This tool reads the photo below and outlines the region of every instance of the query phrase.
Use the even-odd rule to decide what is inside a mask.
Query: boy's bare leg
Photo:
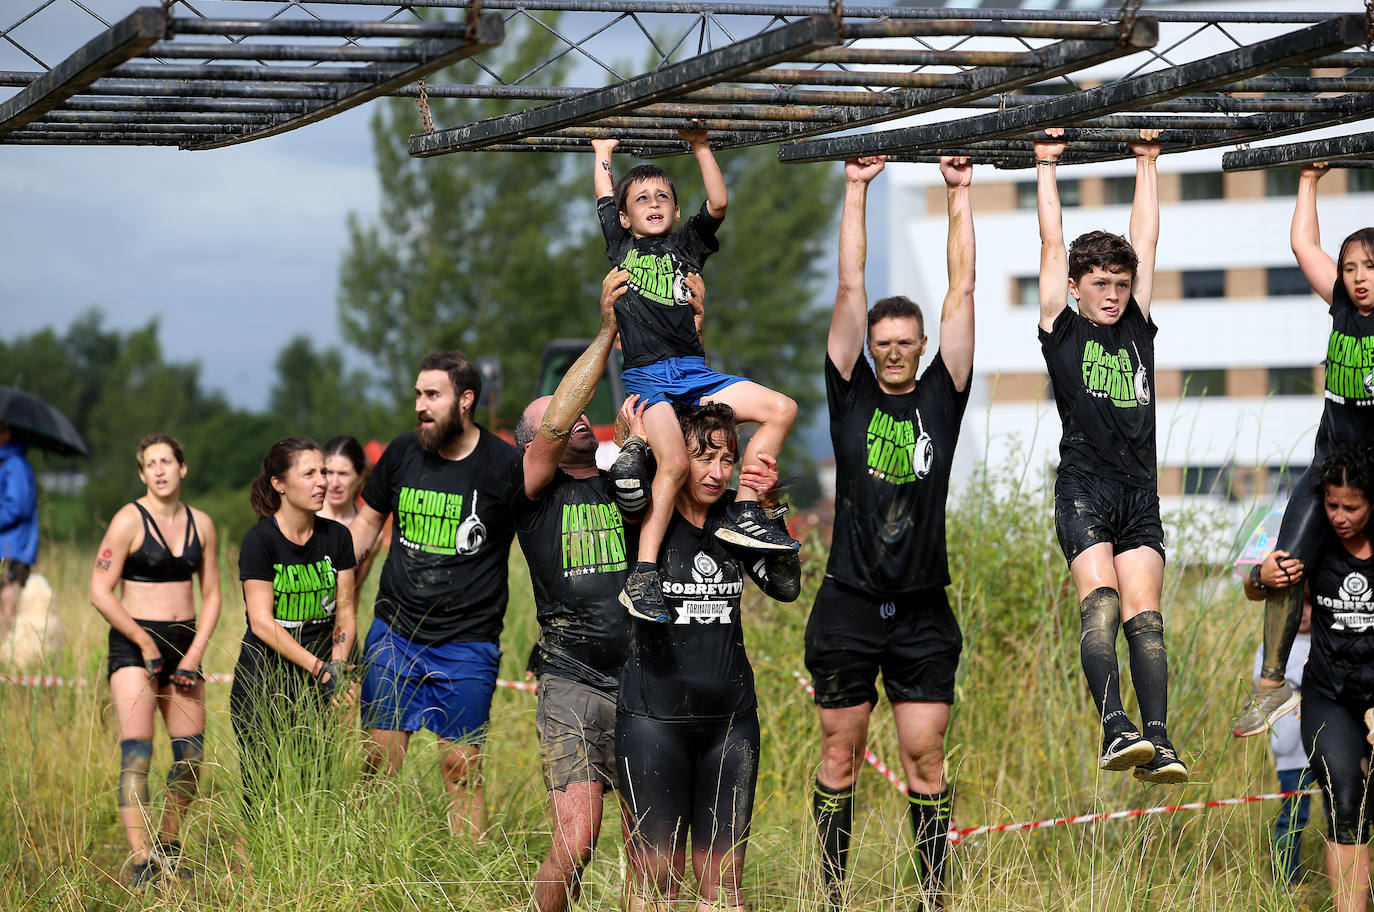
[[[481,744],[458,743],[441,737],[438,741],[441,776],[449,799],[448,821],[451,834],[455,836],[469,835],[480,838],[486,829],[484,788],[480,770]]]
[[[797,405],[791,398],[751,381],[742,381],[703,398],[702,402],[720,402],[728,405],[734,410],[738,420],[744,422],[758,422],[759,426],[746,447],[740,465],[746,466],[757,462],[760,454],[778,457],[797,415]],[[738,489],[737,500],[741,502],[758,501],[760,493],[742,484]]]
[[[659,402],[648,408],[643,415],[646,439],[655,457],[656,469],[651,488],[651,498],[641,529],[638,550],[638,561],[657,565],[659,553],[674,506],[674,501],[686,475],[688,458],[679,423],[671,403]]]

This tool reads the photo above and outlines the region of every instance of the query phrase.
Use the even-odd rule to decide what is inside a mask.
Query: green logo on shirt
[[[1343,399],[1365,400],[1374,398],[1374,337],[1353,337],[1334,331],[1330,334],[1326,368],[1326,389],[1330,395]]]
[[[402,487],[399,494],[396,509],[397,532],[406,543],[428,553],[451,555],[458,554],[458,533],[462,515],[464,495]]]
[[[333,613],[337,574],[329,557],[320,560],[305,564],[286,564],[274,563],[273,591],[274,595],[274,614],[280,621],[307,621],[324,619]]]
[[[644,298],[659,304],[672,306],[676,303],[674,297],[674,269],[672,256],[666,253],[661,255],[643,254],[632,248],[627,253],[619,267],[632,273],[628,284]]]
[[[1144,368],[1133,363],[1130,355],[1124,347],[1112,355],[1098,341],[1090,340],[1085,345],[1082,361],[1082,372],[1084,387],[1094,397],[1108,399],[1118,408],[1132,408],[1149,403],[1150,395],[1146,386]]]
[[[869,474],[875,478],[897,485],[909,484],[918,478],[913,462],[916,439],[912,420],[898,420],[879,409],[875,409],[867,429],[867,465]]]
[[[617,572],[627,569],[623,520],[620,512],[614,504],[582,504],[562,506],[561,545],[562,566],[566,576],[605,572]]]

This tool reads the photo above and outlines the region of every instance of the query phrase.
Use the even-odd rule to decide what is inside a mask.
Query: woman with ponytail
[[[343,524],[316,515],[323,505],[326,486],[323,455],[313,440],[298,436],[277,441],[268,451],[250,493],[250,503],[260,521],[244,536],[239,565],[248,620],[230,698],[230,713],[240,750],[241,775],[250,800],[262,803],[281,769],[294,767],[307,774],[318,772],[325,741],[304,736],[322,730],[323,710],[337,694],[344,695],[342,671],[355,642],[354,557],[351,535]]]

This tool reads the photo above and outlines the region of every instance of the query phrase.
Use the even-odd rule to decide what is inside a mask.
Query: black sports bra
[[[151,515],[141,504],[134,502],[142,517],[145,533],[143,542],[138,550],[129,554],[124,563],[121,576],[124,580],[155,583],[189,581],[200,567],[202,560],[202,547],[189,505],[185,507],[187,515],[187,532],[181,556],[173,555]]]

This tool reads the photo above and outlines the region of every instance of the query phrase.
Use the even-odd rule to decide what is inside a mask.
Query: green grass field
[[[0,685],[0,815],[0,909],[336,910],[444,909],[485,911],[528,908],[530,878],[551,842],[529,693],[498,688],[486,761],[490,831],[482,842],[448,837],[432,736],[418,736],[396,782],[361,777],[356,728],[338,729],[339,770],[327,789],[287,796],[265,822],[244,823],[225,684],[210,684],[206,775],[184,837],[186,866],[195,876],[134,897],[125,887],[127,851],[114,809],[119,747],[104,682],[106,625],[85,599],[93,547],[46,546],[38,567],[52,582],[68,645],[42,671],[92,681],[89,687],[34,688]],[[1165,589],[1166,636],[1171,658],[1171,735],[1194,774],[1188,786],[1145,788],[1125,774],[1097,772],[1097,722],[1077,665],[1078,614],[1049,525],[1049,505],[1011,480],[989,481],[950,511],[951,599],[965,631],[965,649],[948,746],[958,827],[1257,794],[1277,790],[1265,738],[1234,742],[1228,724],[1248,685],[1260,618],[1225,571],[1170,566]],[[1305,882],[1294,897],[1271,887],[1268,838],[1273,802],[1067,827],[985,835],[953,850],[953,910],[1275,910],[1328,905],[1316,823],[1303,843]],[[791,675],[801,664],[805,620],[825,559],[815,542],[806,543],[807,584],[799,603],[780,606],[748,593],[743,617],[758,684],[763,752],[746,882],[755,910],[819,910],[809,787],[819,751],[814,707]],[[882,776],[867,769],[858,785],[852,908],[875,911],[914,908],[905,801]],[[526,571],[517,549],[511,563],[512,598],[503,639],[502,677],[519,678],[536,631]],[[231,672],[244,622],[232,543],[223,555],[225,607],[204,671]],[[624,871],[615,817],[608,816],[581,908],[616,909]],[[872,747],[889,765],[898,765],[890,715],[883,704],[875,711]],[[159,733],[153,768],[166,772],[171,749]],[[239,839],[247,845],[247,863],[237,864]],[[154,772],[155,804],[162,774]]]

